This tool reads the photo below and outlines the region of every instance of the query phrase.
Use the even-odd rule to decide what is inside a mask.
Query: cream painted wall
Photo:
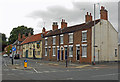
[[[95,47],[95,54],[96,52],[95,56],[95,58],[96,56],[95,61],[113,61],[118,60],[118,56],[116,57],[115,56],[115,49],[117,49],[117,50],[118,51],[118,37],[118,33],[110,23],[109,21],[105,20],[102,19],[101,21],[101,25],[99,21],[99,23],[95,25],[95,45],[98,47]],[[93,48],[94,44],[93,45],[94,41],[94,27],[92,27],[92,61],[94,60],[93,56],[94,58],[94,46]],[[118,55],[118,52],[117,51],[117,54]]]
[[[33,45],[35,45],[35,49],[34,47],[36,53],[36,55],[35,53],[36,58],[42,58],[42,41],[40,41],[40,48],[37,48],[37,42],[26,44],[23,45],[24,49],[23,50],[23,57],[26,57],[26,50],[28,50],[28,58],[33,58]],[[40,54],[38,56],[38,51],[40,51]],[[31,55],[30,53],[31,50]],[[30,50],[30,48],[31,48],[31,49]]]

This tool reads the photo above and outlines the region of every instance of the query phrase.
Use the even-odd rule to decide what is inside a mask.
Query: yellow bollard
[[[27,68],[27,60],[24,60],[24,68]]]

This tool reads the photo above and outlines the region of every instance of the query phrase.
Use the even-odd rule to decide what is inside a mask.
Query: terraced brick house
[[[23,33],[22,38],[20,33],[19,32],[18,39],[12,44],[13,45],[11,46],[16,48],[16,51],[12,51],[14,55],[15,54],[19,54],[21,59],[22,57],[22,56],[23,52],[22,54],[23,50],[22,52],[23,49],[21,45],[21,44],[26,38],[26,37]]]
[[[95,20],[95,39],[94,36],[94,22],[92,19],[92,15],[87,12],[87,13],[85,16],[85,23],[80,24],[72,26],[67,27],[67,23],[63,18],[61,24],[61,28],[58,29],[58,25],[57,22],[53,22],[52,29],[52,30],[47,33],[42,40],[43,48],[43,52],[42,52],[44,61],[45,60],[58,61],[65,61],[67,58],[67,61],[73,62],[86,63],[91,63],[94,61],[94,57],[96,62],[111,61],[117,61],[118,59],[118,33],[112,25],[108,20],[108,11],[102,6],[101,5],[100,15],[100,19]],[[94,46],[95,48],[95,57],[94,54]],[[95,47],[94,44],[94,38],[95,40]]]

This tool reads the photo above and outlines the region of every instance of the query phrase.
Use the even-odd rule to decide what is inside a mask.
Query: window
[[[53,56],[56,56],[55,46],[54,48],[53,46]]]
[[[32,55],[31,49],[30,51],[30,55]]]
[[[69,57],[73,57],[73,46],[71,46],[73,45],[69,46]]]
[[[115,49],[115,57],[117,57],[117,49]]]
[[[17,46],[17,49],[19,49],[19,46]]]
[[[60,35],[60,43],[63,44],[63,35]]]
[[[37,48],[40,48],[40,43],[37,43]]]
[[[87,57],[87,46],[88,45],[84,44],[82,46],[82,57]]]
[[[47,48],[45,48],[45,56],[47,56]]]
[[[87,42],[87,29],[86,31],[82,31],[82,42]]]
[[[69,43],[73,43],[73,33],[69,33]]]
[[[47,36],[45,39],[45,45],[47,45]]]
[[[40,51],[38,51],[37,55],[40,55]]]
[[[57,44],[56,43],[56,38],[57,37],[53,36],[53,45]]]

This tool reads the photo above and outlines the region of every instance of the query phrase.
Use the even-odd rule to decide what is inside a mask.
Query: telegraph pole
[[[93,65],[95,65],[95,3],[94,6],[94,60]]]

